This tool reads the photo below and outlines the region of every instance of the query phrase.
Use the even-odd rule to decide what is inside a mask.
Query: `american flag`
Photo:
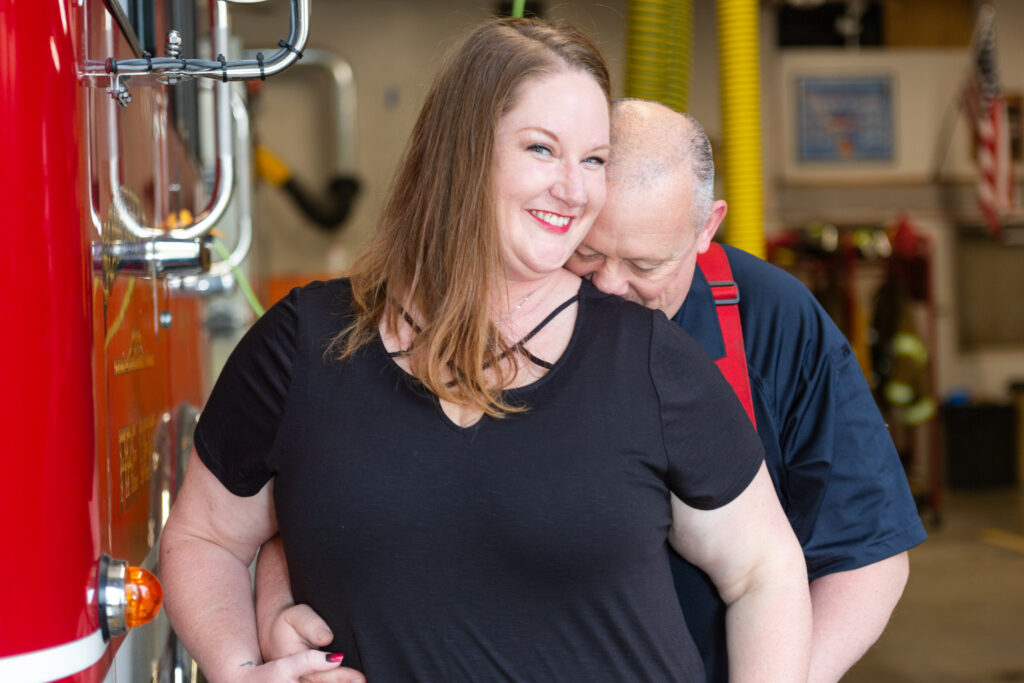
[[[980,9],[974,37],[973,55],[974,63],[963,91],[964,104],[974,137],[978,170],[978,185],[977,192],[980,210],[991,232],[995,235],[1000,235],[1003,217],[1014,208],[1014,179],[1006,105],[1000,91],[996,60],[994,9],[989,4],[983,4]]]

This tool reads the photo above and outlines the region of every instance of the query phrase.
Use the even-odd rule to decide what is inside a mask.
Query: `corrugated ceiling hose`
[[[761,257],[765,255],[763,224],[762,153],[761,148],[758,0],[718,0],[717,9],[721,80],[722,142],[719,147],[725,196],[730,204],[723,240]],[[660,101],[678,111],[687,111],[692,47],[693,0],[628,0],[627,12],[626,96]]]
[[[717,14],[720,66],[722,134],[723,142],[720,146],[724,185],[724,195],[729,204],[725,238],[726,242],[763,258],[765,254],[763,219],[762,154],[761,136],[759,55],[758,0],[717,0]]]
[[[666,67],[666,77],[664,103],[677,111],[684,112],[688,111],[688,101],[691,65],[693,18],[693,0],[674,0],[671,4],[669,20],[669,31],[672,43]]]
[[[688,100],[693,17],[693,0],[630,0],[627,5],[627,41],[626,96],[659,101],[678,111],[686,111]]]
[[[672,3],[668,0],[629,0],[627,7],[627,50],[625,95],[631,97],[665,102],[666,71],[673,45],[670,28],[671,8]]]

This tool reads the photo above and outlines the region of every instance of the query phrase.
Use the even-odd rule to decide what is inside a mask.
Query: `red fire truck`
[[[271,77],[300,58],[309,28],[309,0],[292,0],[289,37],[254,59],[229,59],[228,5],[221,0],[0,0],[0,113],[3,274],[0,308],[4,441],[0,493],[0,681],[190,681],[195,675],[159,609],[162,596],[155,575],[160,535],[190,450],[191,431],[206,392],[203,293],[224,287],[249,241],[249,140],[244,91],[234,82]],[[210,266],[210,229],[232,223],[235,251]],[[212,115],[201,115],[206,98],[212,100]],[[204,139],[216,141],[204,161]]]

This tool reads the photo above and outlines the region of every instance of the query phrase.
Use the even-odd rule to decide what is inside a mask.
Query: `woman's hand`
[[[358,671],[340,666],[340,661],[330,661],[337,656],[317,650],[305,649],[303,651],[260,665],[248,663],[242,665],[232,683],[366,683],[365,677]]]

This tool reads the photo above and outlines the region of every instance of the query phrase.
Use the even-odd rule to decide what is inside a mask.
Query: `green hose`
[[[231,269],[233,274],[248,302],[257,317],[261,317],[264,314],[265,310],[251,288],[247,279],[242,271],[236,265],[231,265]],[[219,256],[227,263],[230,259],[231,255],[224,244],[219,239],[214,238],[212,243]]]

